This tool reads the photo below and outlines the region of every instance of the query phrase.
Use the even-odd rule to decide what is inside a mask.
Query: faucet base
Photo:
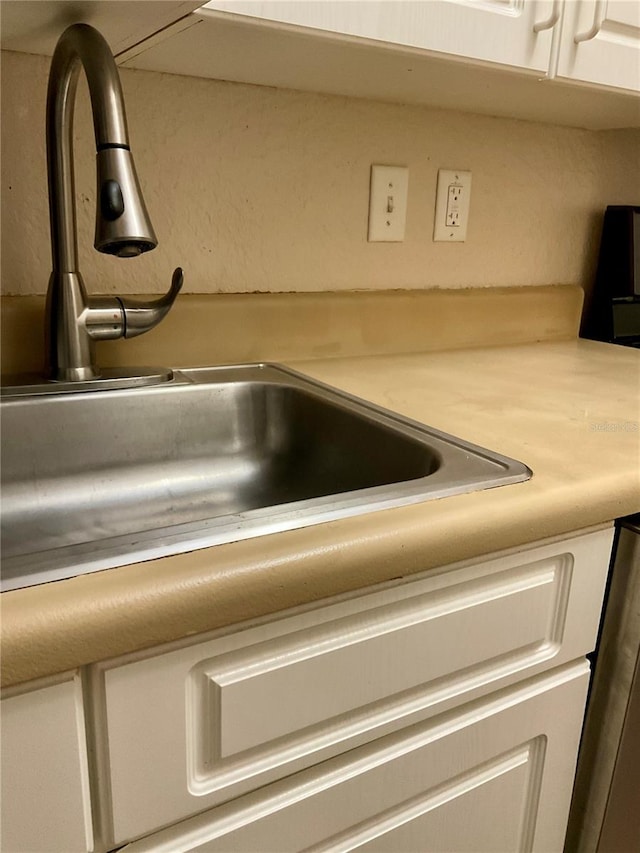
[[[48,380],[37,374],[3,375],[0,390],[0,395],[5,397],[90,391],[123,389],[142,386],[162,384],[174,380],[174,372],[171,368],[157,367],[103,368],[100,376],[83,380],[64,381]]]

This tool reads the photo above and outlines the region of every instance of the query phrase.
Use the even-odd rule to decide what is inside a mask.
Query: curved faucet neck
[[[77,85],[80,65],[84,67],[89,87],[97,151],[106,147],[129,148],[127,125],[122,92],[115,62],[105,39],[93,28],[84,24],[77,24],[68,28],[59,39],[52,59],[47,96],[46,129],[50,218],[53,270],[61,272],[78,272],[77,236],[73,158],[73,120]]]
[[[77,235],[73,159],[73,115],[80,64],[84,67],[89,85],[96,142],[97,210],[94,246],[99,251],[128,259],[155,248],[157,240],[147,213],[130,151],[123,97],[115,61],[105,40],[96,30],[85,24],[77,24],[68,28],[60,37],[53,56],[49,79],[46,124],[50,222],[53,266],[47,294],[45,326],[48,376],[57,381],[90,381],[100,375],[94,356],[94,342],[142,334],[155,326],[168,311],[182,285],[182,271],[177,269],[169,293],[154,302],[135,303],[116,297],[88,297],[78,267]]]

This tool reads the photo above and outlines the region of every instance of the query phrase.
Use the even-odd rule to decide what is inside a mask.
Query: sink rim
[[[419,441],[433,452],[447,451],[452,456],[434,472],[419,478],[222,515],[200,521],[194,521],[40,551],[20,554],[3,559],[2,590],[10,590],[173,555],[369,513],[528,480],[533,474],[524,463],[454,436],[331,386],[283,365],[267,362],[174,370],[174,378],[168,382],[123,390],[77,389],[83,395],[151,395],[179,388],[206,387],[230,381],[257,381],[292,386]],[[48,398],[78,399],[77,393],[47,389],[45,394],[39,388],[33,396],[26,393],[2,398],[1,406],[28,405],[30,400],[41,401]],[[463,461],[468,467],[472,459],[472,476],[462,477]],[[239,373],[243,379],[224,379]],[[494,468],[487,473],[485,465]]]

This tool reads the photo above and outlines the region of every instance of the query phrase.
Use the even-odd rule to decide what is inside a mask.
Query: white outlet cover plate
[[[406,219],[406,212],[408,188],[408,167],[398,166],[371,165],[371,174],[368,237],[369,242],[381,241],[386,242],[400,242],[404,240]]]
[[[471,171],[439,169],[438,176],[433,241],[462,242],[466,240],[470,201],[471,183]],[[458,225],[447,225],[447,217],[450,212],[451,198],[450,187],[458,187],[456,206]]]

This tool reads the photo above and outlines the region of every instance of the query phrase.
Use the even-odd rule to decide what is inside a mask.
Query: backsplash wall
[[[129,262],[102,256],[92,250],[94,219],[94,151],[86,86],[81,82],[76,121],[76,171],[81,269],[90,293],[157,293],[168,288],[172,267],[184,266],[186,293],[420,288],[569,283],[590,286],[597,254],[602,213],[606,205],[638,203],[640,131],[594,132],[410,106],[303,93],[139,71],[121,70],[132,146],[147,204],[160,242],[156,251]],[[2,52],[2,293],[24,295],[45,293],[50,269],[44,130],[44,115],[49,58]],[[372,162],[409,166],[409,199],[405,242],[367,244],[369,173]],[[432,243],[437,168],[469,169],[473,177],[468,238],[465,244]]]

